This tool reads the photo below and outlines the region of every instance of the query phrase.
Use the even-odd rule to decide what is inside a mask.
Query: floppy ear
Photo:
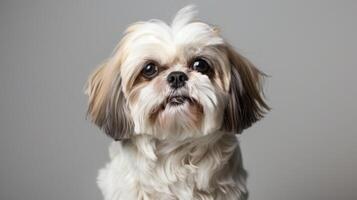
[[[91,118],[92,122],[104,130],[107,135],[111,137],[115,140],[119,140],[123,139],[128,138],[130,134],[133,130],[133,124],[130,116],[128,107],[124,95],[122,91],[121,82],[121,78],[114,66],[110,66],[110,62],[106,62],[93,72],[88,81],[87,86],[86,92],[89,97],[89,103],[87,115]]]
[[[264,102],[262,91],[262,79],[265,75],[260,71],[249,61],[244,57],[237,53],[232,47],[228,46],[226,50],[228,55],[229,61],[231,65],[231,76],[229,94],[229,100],[224,112],[224,116],[223,129],[228,132],[241,133],[245,129],[251,126],[255,122],[262,118],[266,111],[270,109],[268,105]]]

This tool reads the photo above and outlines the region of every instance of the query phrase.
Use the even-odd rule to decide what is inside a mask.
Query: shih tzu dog
[[[90,77],[87,84],[87,93],[89,97],[88,114],[92,121],[114,140],[109,149],[111,161],[99,171],[98,184],[106,200],[241,200],[247,198],[246,173],[243,167],[239,144],[235,134],[240,133],[262,117],[269,108],[263,98],[261,83],[264,75],[245,58],[236,52],[220,35],[218,28],[195,19],[195,8],[189,5],[178,12],[170,25],[158,20],[151,20],[144,22],[137,22],[129,27],[111,57],[104,62]]]

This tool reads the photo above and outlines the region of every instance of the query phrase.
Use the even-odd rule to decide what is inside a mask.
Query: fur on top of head
[[[210,134],[219,131],[240,133],[262,117],[265,111],[269,109],[262,96],[262,79],[264,75],[250,62],[238,53],[220,36],[218,28],[197,20],[195,18],[197,12],[194,6],[187,6],[178,12],[170,25],[160,20],[152,20],[135,23],[128,27],[114,52],[89,78],[86,92],[89,97],[89,103],[88,114],[94,123],[104,130],[106,134],[116,140],[127,138],[139,134],[149,134],[160,139],[171,138],[182,139]]]

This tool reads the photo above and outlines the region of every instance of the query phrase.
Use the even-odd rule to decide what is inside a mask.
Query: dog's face
[[[190,137],[197,137],[215,132],[219,130],[238,133],[262,117],[264,110],[268,108],[261,95],[261,73],[246,59],[234,51],[220,36],[218,29],[202,22],[193,21],[194,11],[191,6],[180,10],[170,26],[159,20],[136,23],[128,28],[124,37],[119,44],[112,57],[96,70],[89,79],[87,91],[90,99],[88,112],[94,122],[113,138],[119,140],[135,134],[149,134],[160,139],[170,138],[183,139]]]

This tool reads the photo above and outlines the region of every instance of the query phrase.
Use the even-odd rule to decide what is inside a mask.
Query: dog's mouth
[[[195,110],[195,107],[200,108],[198,109],[202,110],[202,106],[199,104],[197,100],[187,95],[181,94],[180,95],[174,94],[175,95],[170,95],[158,106],[153,109],[150,116],[150,119],[155,120],[160,113],[165,111],[167,108],[172,109],[179,109],[186,108]]]
[[[174,106],[178,106],[184,104],[185,102],[189,102],[189,103],[193,101],[190,97],[182,95],[172,95],[174,96],[169,96],[166,100],[165,104],[167,105]]]

